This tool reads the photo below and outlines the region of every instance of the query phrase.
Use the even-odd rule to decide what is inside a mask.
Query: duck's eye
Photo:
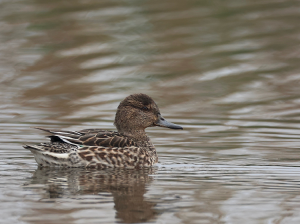
[[[143,110],[149,110],[149,108],[145,106],[144,105]]]

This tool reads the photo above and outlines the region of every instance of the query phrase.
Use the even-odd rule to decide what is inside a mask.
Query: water
[[[300,222],[300,167],[299,163],[300,105],[299,83],[300,79],[299,54],[300,35],[299,14],[299,1],[287,0],[240,1],[236,0],[214,1],[104,1],[50,1],[14,0],[0,2],[0,134],[0,205],[1,223],[202,223],[254,223],[291,224]],[[38,126],[74,130],[92,128],[115,129],[113,125],[114,115],[119,102],[128,95],[137,92],[147,93],[155,100],[165,118],[184,127],[184,131],[150,127],[147,132],[156,146],[160,162],[150,170],[132,170],[38,169],[31,153],[22,148],[23,144],[45,142],[44,134],[30,127]]]

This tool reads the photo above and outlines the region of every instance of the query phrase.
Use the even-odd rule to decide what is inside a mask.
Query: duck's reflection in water
[[[146,188],[151,182],[153,178],[150,174],[154,174],[154,169],[127,170],[123,169],[99,170],[71,169],[60,169],[38,168],[35,172],[31,180],[31,184],[41,184],[46,185],[46,193],[43,197],[43,199],[67,198],[70,199],[75,198],[74,203],[84,203],[85,197],[79,197],[80,201],[77,196],[83,196],[103,195],[106,199],[108,194],[113,196],[114,206],[116,213],[116,217],[119,221],[127,223],[140,223],[155,219],[157,213],[154,208],[156,203],[148,201],[143,197],[147,190]],[[100,203],[108,203],[107,198],[106,200],[98,201]],[[106,211],[98,211],[102,213]]]

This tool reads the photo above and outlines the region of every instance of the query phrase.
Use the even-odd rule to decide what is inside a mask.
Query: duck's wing
[[[34,128],[45,131],[51,133],[50,137],[52,142],[58,142],[60,141],[75,145],[86,146],[91,146],[114,147],[126,147],[135,146],[134,142],[125,136],[121,135],[117,132],[110,131],[106,131],[101,129],[86,129],[78,131],[71,131],[55,130],[51,130],[39,127]]]

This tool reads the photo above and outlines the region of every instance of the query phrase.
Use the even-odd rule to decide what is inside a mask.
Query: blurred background
[[[137,1],[75,0],[71,1],[19,0],[0,0],[0,142],[0,211],[3,223],[214,223],[300,223],[300,169],[299,165],[300,103],[300,13],[298,0],[235,0]],[[149,128],[147,132],[158,150],[159,164],[150,170],[128,171],[110,171],[38,169],[32,154],[21,145],[46,141],[43,133],[30,128],[36,126],[74,130],[89,128],[101,128],[114,131],[113,121],[116,109],[120,101],[130,94],[140,92],[150,95],[160,108],[162,115],[170,121],[183,126],[184,130]]]

